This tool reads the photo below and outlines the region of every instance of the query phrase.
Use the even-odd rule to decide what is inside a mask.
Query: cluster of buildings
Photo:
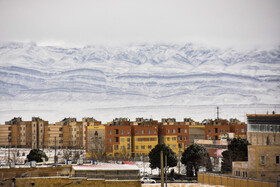
[[[37,117],[33,117],[31,121],[23,121],[22,118],[15,118],[9,121],[5,122],[5,125],[0,125],[0,146],[5,147],[32,148],[69,148],[86,149],[88,157],[96,157],[96,154],[105,155],[112,157],[137,157],[147,155],[159,143],[164,143],[170,147],[178,156],[190,145],[194,143],[200,143],[196,140],[209,140],[200,142],[202,144],[216,144],[220,140],[225,140],[236,137],[246,138],[247,128],[246,124],[235,119],[225,120],[221,119],[209,120],[204,120],[202,123],[196,122],[189,118],[185,118],[183,121],[179,122],[174,118],[163,118],[161,122],[151,119],[138,118],[134,121],[124,118],[117,118],[112,121],[105,124],[92,118],[83,118],[82,121],[77,121],[76,118],[66,118],[53,124],[50,123]],[[218,156],[217,151],[227,147],[215,146],[209,146],[205,145],[208,149],[212,157]]]

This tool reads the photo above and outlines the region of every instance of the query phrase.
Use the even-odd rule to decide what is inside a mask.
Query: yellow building
[[[87,126],[86,133],[86,156],[93,159],[96,159],[101,157],[104,156],[105,152],[105,127],[106,126],[97,124],[95,125]]]
[[[189,122],[176,122],[176,120],[171,118],[172,119],[162,119],[162,121],[159,125],[159,143],[163,143],[170,147],[177,156],[178,156],[182,155],[183,151],[189,146],[189,126]]]

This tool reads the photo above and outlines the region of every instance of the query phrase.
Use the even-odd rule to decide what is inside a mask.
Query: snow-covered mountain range
[[[29,110],[31,116],[37,115],[36,111],[50,111],[77,116],[82,115],[95,115],[96,111],[101,112],[105,107],[109,110],[134,107],[140,109],[133,112],[140,112],[136,116],[157,111],[161,108],[166,108],[164,115],[174,114],[186,107],[227,105],[238,106],[244,105],[249,106],[278,106],[280,102],[280,47],[269,50],[238,51],[233,49],[226,49],[208,48],[190,44],[182,45],[160,44],[151,44],[120,47],[104,47],[88,46],[80,48],[66,48],[50,46],[39,46],[34,43],[11,43],[0,43],[0,102],[2,106],[0,120],[9,120],[2,117],[24,115]],[[129,114],[130,109],[126,109],[124,113],[119,115],[134,116]],[[106,110],[102,115],[106,116]]]

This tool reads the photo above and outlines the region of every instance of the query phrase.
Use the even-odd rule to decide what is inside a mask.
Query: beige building
[[[63,128],[61,124],[57,123],[58,124],[49,124],[44,128],[46,128],[45,133],[45,144],[44,142],[45,147],[54,148],[59,148],[63,146]]]
[[[11,142],[11,125],[0,125],[0,146],[1,146],[5,147],[10,146]]]
[[[247,114],[248,126],[248,135],[247,133],[248,140],[251,145],[248,146],[248,162],[233,162],[233,169],[232,174],[237,176],[262,179],[277,180],[277,178],[280,174],[280,114]]]
[[[10,125],[11,127],[11,146],[16,147],[23,147],[38,148],[42,148],[44,147],[45,139],[45,135],[44,137],[45,131],[45,126],[48,125],[48,121],[45,121],[37,117],[33,117],[31,121],[24,121],[19,117],[6,122],[5,123],[6,125]]]
[[[104,156],[105,152],[105,126],[103,125],[96,125],[98,124],[94,125],[87,126],[86,135],[86,156],[92,158],[92,159],[96,159],[101,156],[101,157]]]

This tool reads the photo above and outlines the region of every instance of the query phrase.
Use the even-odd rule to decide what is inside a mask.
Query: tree
[[[173,167],[177,165],[177,158],[175,153],[169,147],[164,144],[158,144],[150,151],[149,156],[150,166],[152,169],[159,168],[160,170],[161,166],[161,162],[160,164],[161,159],[160,156],[160,152],[163,151],[164,159],[164,164],[165,162],[165,155],[167,155],[167,166],[169,167]]]
[[[45,152],[41,151],[43,150],[37,149],[32,149],[28,155],[27,154],[27,158],[29,162],[32,161],[41,162],[44,160],[41,158],[45,158],[46,161],[48,161],[48,157],[46,156]]]
[[[233,139],[228,146],[228,150],[223,152],[222,155],[223,156],[222,161],[222,167],[221,169],[223,173],[228,173],[232,172],[232,162],[235,161],[248,161],[248,146],[249,144],[247,140],[246,139],[242,139],[239,137]]]
[[[183,152],[181,160],[182,164],[183,164],[186,166],[187,174],[188,177],[193,177],[194,175],[194,173],[196,177],[199,169],[201,166],[206,168],[207,171],[212,171],[212,166],[209,153],[208,152],[205,147],[195,144],[194,144],[190,146]]]

